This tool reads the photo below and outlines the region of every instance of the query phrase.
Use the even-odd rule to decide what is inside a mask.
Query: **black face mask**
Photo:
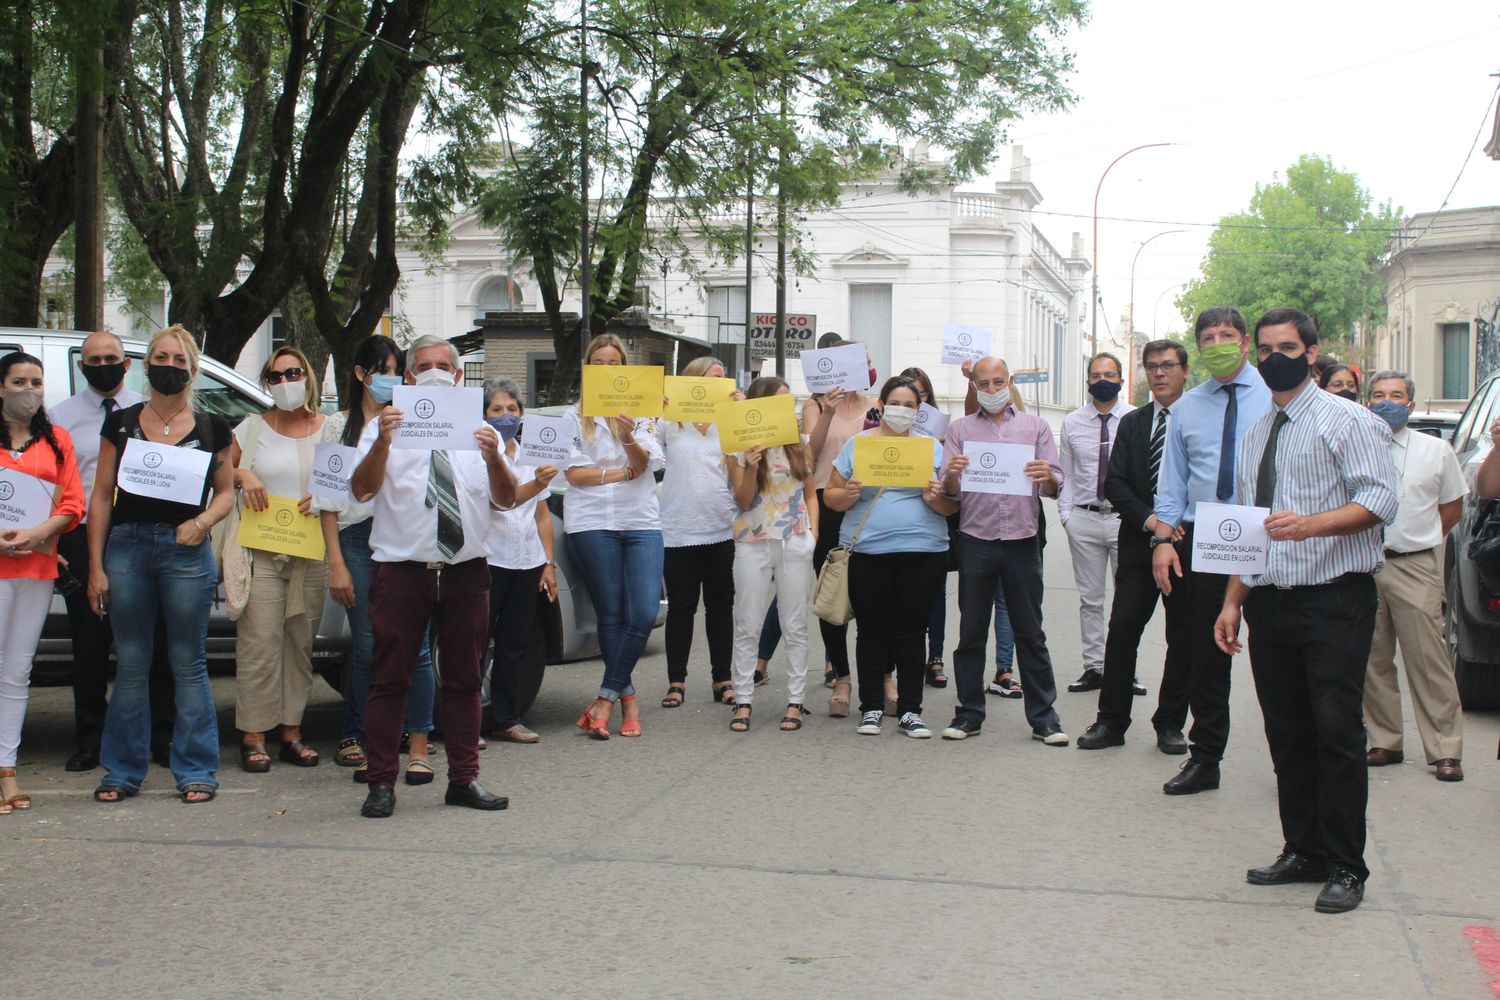
[[[81,371],[88,384],[99,393],[109,393],[119,386],[124,377],[126,368],[123,362],[81,366]]]
[[[1351,389],[1342,389],[1333,394],[1337,396],[1352,402],[1357,402],[1358,397],[1356,391]]]
[[[1259,363],[1258,370],[1265,384],[1274,392],[1287,392],[1297,387],[1307,379],[1310,367],[1306,354],[1294,357],[1278,353],[1273,353]]]
[[[147,380],[154,392],[167,396],[174,396],[181,393],[188,385],[191,380],[191,375],[187,370],[170,365],[147,364]]]
[[[1100,381],[1090,384],[1087,390],[1090,396],[1102,402],[1109,402],[1115,399],[1121,390],[1122,383],[1100,379]]]

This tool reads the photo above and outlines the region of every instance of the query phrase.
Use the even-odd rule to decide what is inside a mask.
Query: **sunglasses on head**
[[[269,385],[279,384],[283,381],[292,382],[301,380],[305,374],[305,370],[300,367],[291,367],[278,371],[274,370],[267,372],[266,381]]]

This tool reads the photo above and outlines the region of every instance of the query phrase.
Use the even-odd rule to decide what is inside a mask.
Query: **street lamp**
[[[1142,149],[1169,146],[1175,143],[1159,142],[1139,145],[1127,150],[1118,156],[1105,168],[1096,187],[1093,212],[1092,300],[1093,314],[1091,326],[1091,354],[1097,353],[1098,302],[1099,298],[1098,263],[1098,204],[1100,191],[1105,178],[1114,165],[1127,156]]]
[[[1130,277],[1129,318],[1127,332],[1126,384],[1128,400],[1132,384],[1130,373],[1133,369],[1134,348],[1135,342],[1134,309],[1135,269],[1140,255],[1147,245],[1159,238],[1167,235],[1184,233],[1187,231],[1178,229],[1158,232],[1139,244],[1132,261]]]
[[[1159,307],[1162,298],[1168,293],[1184,287],[1184,283],[1179,283],[1163,290],[1158,296],[1153,306],[1153,318],[1152,339],[1158,339],[1157,334],[1158,329]]]

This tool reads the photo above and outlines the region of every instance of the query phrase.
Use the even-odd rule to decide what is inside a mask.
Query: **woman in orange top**
[[[0,358],[0,388],[3,392],[3,417],[0,421],[0,815],[31,807],[31,798],[20,791],[15,768],[28,697],[31,666],[50,604],[57,572],[56,537],[73,527],[84,513],[83,491],[71,439],[65,430],[51,426],[43,406],[44,373],[39,358],[15,351]],[[51,496],[51,515],[36,522],[37,506]]]

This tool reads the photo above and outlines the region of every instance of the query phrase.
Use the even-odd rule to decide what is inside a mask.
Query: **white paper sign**
[[[52,512],[54,485],[27,474],[11,469],[0,469],[0,532],[33,528],[49,518]]]
[[[355,458],[357,452],[355,448],[328,442],[316,444],[313,466],[309,483],[309,494],[333,500],[343,500],[349,497],[349,481],[356,467]]]
[[[950,422],[950,417],[942,411],[928,403],[922,403],[913,428],[915,432],[927,435],[941,440]]]
[[[1023,472],[1025,464],[1035,459],[1035,447],[1031,445],[992,443],[968,441],[963,443],[963,453],[970,461],[961,476],[961,492],[1003,495],[1031,496],[1035,485]]]
[[[131,437],[126,443],[117,474],[117,487],[135,495],[197,506],[202,500],[208,470],[212,455],[202,450],[157,443]]]
[[[396,430],[392,442],[394,447],[425,450],[479,450],[474,431],[483,424],[484,401],[482,389],[477,387],[427,387],[402,385],[394,388],[392,403],[402,414],[401,424]]]
[[[824,393],[836,388],[862,392],[871,387],[865,349],[862,344],[849,344],[820,350],[805,351],[799,356],[808,391],[812,393]]]
[[[943,347],[940,359],[941,363],[959,365],[968,360],[976,361],[990,353],[992,335],[990,330],[962,324],[949,323],[944,326]]]
[[[576,424],[572,418],[565,416],[549,416],[538,414],[529,414],[524,417],[520,435],[517,440],[516,464],[530,466],[552,465],[561,470],[566,468],[576,431]]]
[[[1195,572],[1251,576],[1265,573],[1269,542],[1264,522],[1270,514],[1269,508],[1200,502],[1196,505],[1191,558],[1191,567]]]

